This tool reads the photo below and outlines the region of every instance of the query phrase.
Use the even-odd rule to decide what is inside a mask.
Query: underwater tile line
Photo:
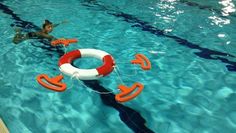
[[[2,12],[12,17],[13,18],[11,19],[15,21],[9,26],[13,27],[18,28],[16,27],[21,27],[21,30],[28,32],[33,30],[37,31],[41,29],[41,28],[37,26],[33,23],[28,21],[23,20],[12,10],[7,6],[1,3],[0,4],[0,10],[2,10]],[[59,55],[63,55],[64,54],[64,50],[63,50],[59,47],[53,47],[49,44],[50,43],[44,40],[40,40],[40,38],[38,41],[46,45],[44,46],[37,46],[33,43],[29,43],[32,45],[36,47],[41,47],[39,48],[51,51],[56,51]],[[0,1],[1,2],[2,2],[4,1]]]
[[[111,93],[104,95],[100,94],[101,99],[103,103],[104,104],[108,106],[113,108],[119,112],[120,119],[133,131],[136,133],[154,133],[154,131],[153,131],[146,126],[146,120],[142,117],[140,113],[133,109],[117,102],[115,99],[115,95]],[[109,92],[108,90],[99,84],[99,81],[93,80],[89,81],[82,81],[86,84],[85,85],[96,91],[101,92]],[[95,125],[93,124],[95,123],[91,124],[91,127]],[[105,118],[109,117],[110,116],[105,116]]]
[[[220,15],[220,17],[227,18],[228,16],[223,16],[222,14],[223,10],[217,9],[211,6],[206,5],[202,5],[198,3],[186,0],[179,0],[181,1],[177,1],[179,2],[187,5],[191,7],[196,7],[202,10],[214,11],[216,13]],[[229,16],[234,17],[236,17],[236,14],[232,13],[228,13],[229,15]]]
[[[236,71],[236,62],[232,61],[230,61],[226,58],[222,58],[225,57],[234,57],[235,59],[235,56],[227,53],[213,50],[206,48],[200,47],[199,45],[192,43],[185,39],[181,38],[177,36],[171,35],[166,34],[164,31],[152,26],[146,22],[143,21],[131,15],[127,14],[120,12],[122,13],[111,14],[113,15],[120,18],[123,18],[124,21],[134,24],[130,27],[135,27],[139,28],[143,31],[144,31],[148,32],[157,36],[161,36],[173,39],[174,40],[180,45],[193,49],[199,50],[198,52],[194,52],[195,55],[202,58],[212,60],[219,60],[224,63],[225,63],[228,70],[229,71]]]
[[[35,25],[31,22],[25,21],[20,18],[17,14],[15,14],[13,10],[12,10],[7,6],[1,3],[0,4],[0,10],[4,11],[2,12],[9,15],[10,15],[15,22],[9,26],[13,27],[17,26],[15,27],[21,27],[25,29],[23,30],[29,29],[40,30],[40,27],[39,27]]]
[[[226,67],[228,71],[232,71],[236,72],[236,62],[232,61],[231,61],[226,57],[231,57],[235,58],[235,56],[224,52],[217,51],[202,47],[187,40],[177,36],[167,34],[164,30],[158,29],[159,28],[153,26],[147,22],[140,19],[130,14],[129,14],[119,11],[111,9],[108,8],[108,7],[101,4],[97,2],[94,2],[90,3],[83,3],[82,5],[87,7],[90,9],[101,10],[106,12],[106,13],[121,19],[121,20],[126,22],[132,24],[131,27],[138,28],[142,30],[143,31],[148,32],[157,36],[160,37],[160,36],[172,39],[176,41],[179,45],[187,47],[191,49],[195,49],[200,51],[196,52],[194,52],[194,54],[201,58],[211,60],[219,60],[223,63],[226,64]],[[99,9],[97,8],[95,7],[99,7]]]

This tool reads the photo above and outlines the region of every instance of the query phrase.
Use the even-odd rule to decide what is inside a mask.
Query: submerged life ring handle
[[[62,44],[65,46],[67,46],[71,43],[76,43],[79,41],[76,39],[64,39],[66,40],[62,39],[58,39],[58,40],[51,41],[51,45],[54,46]]]
[[[44,74],[42,74],[37,76],[37,80],[39,84],[46,88],[54,91],[61,92],[66,90],[66,84],[61,82],[60,82],[63,78],[63,76],[61,75],[55,76],[57,77],[49,78],[48,75]],[[47,83],[45,82],[44,81],[44,80],[48,82]]]
[[[142,54],[137,54],[135,55],[136,59],[131,61],[132,64],[140,64],[142,69],[145,70],[150,70],[151,68],[151,63],[147,57]]]
[[[126,102],[131,100],[137,96],[141,93],[144,87],[145,86],[140,83],[137,82],[135,83],[130,87],[125,86],[123,85],[119,85],[118,87],[121,91],[122,92],[118,94],[117,93],[115,97],[116,101],[121,102]],[[136,92],[134,92],[136,88],[138,88]],[[133,92],[135,93],[132,93]]]

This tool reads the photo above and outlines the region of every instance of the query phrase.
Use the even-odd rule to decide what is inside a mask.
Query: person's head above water
[[[43,31],[43,32],[48,33],[50,33],[53,29],[53,23],[48,20],[45,20],[43,26],[42,25]]]

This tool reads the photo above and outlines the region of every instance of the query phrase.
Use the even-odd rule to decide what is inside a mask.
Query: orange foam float
[[[48,75],[44,74],[42,74],[37,76],[37,80],[39,84],[46,88],[54,91],[61,92],[66,90],[66,84],[61,82],[60,82],[63,78],[63,76],[61,75],[55,76],[57,77],[49,78]],[[43,82],[46,81],[48,82]]]
[[[131,100],[137,96],[141,93],[144,87],[141,83],[136,83],[138,82],[134,83],[131,87],[128,87],[123,85],[119,85],[118,87],[121,91],[121,93],[115,95],[115,97],[116,101],[121,102],[126,102]],[[136,88],[138,88],[136,92],[134,92]],[[132,93],[133,92],[135,93]]]
[[[151,63],[147,57],[142,54],[137,54],[135,55],[136,59],[131,61],[132,64],[140,64],[142,69],[145,70],[150,70],[151,68]]]
[[[51,41],[51,45],[54,46],[62,44],[65,46],[67,46],[71,43],[76,43],[79,41],[76,39],[64,39],[66,40],[62,39],[58,39],[58,40]]]

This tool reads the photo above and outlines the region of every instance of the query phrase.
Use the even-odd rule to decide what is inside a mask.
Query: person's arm
[[[48,41],[52,42],[50,41],[57,40],[57,38],[55,38],[55,37],[51,35],[47,35],[46,37],[48,40]]]
[[[45,38],[49,40],[49,41],[60,40],[67,40],[64,38],[55,38],[54,36],[47,34],[43,34],[43,38]]]
[[[38,31],[37,36],[44,39],[48,39],[48,41],[52,41],[58,39],[53,36],[48,34],[47,34],[39,32]]]
[[[58,25],[68,23],[68,22],[69,21],[66,20],[62,21],[62,22],[57,24],[53,24],[53,27],[57,27]]]

